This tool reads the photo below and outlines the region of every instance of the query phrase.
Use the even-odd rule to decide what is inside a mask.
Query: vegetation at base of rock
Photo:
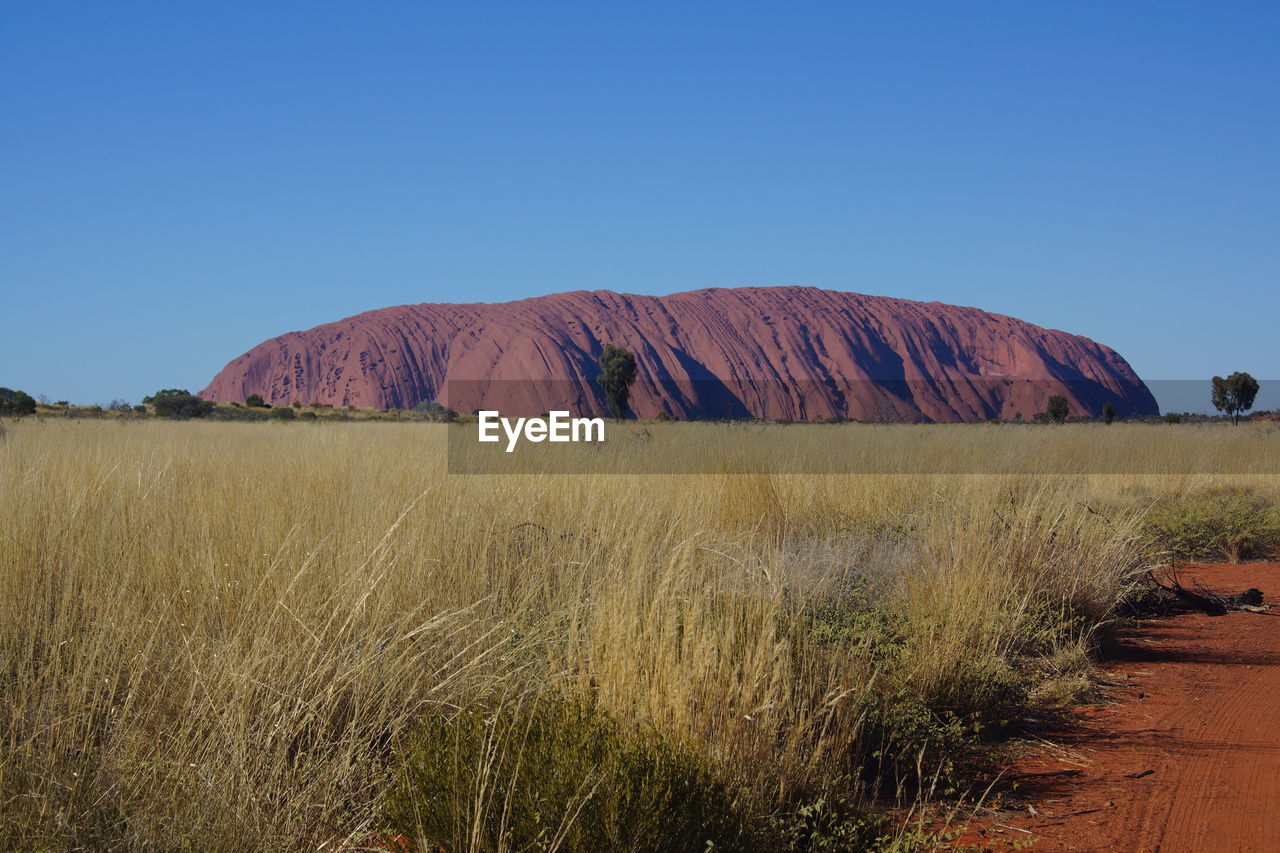
[[[215,409],[215,404],[190,393],[185,389],[164,389],[143,398],[143,403],[150,405],[158,416],[173,419],[203,418]]]
[[[413,407],[413,411],[424,419],[435,422],[452,423],[459,419],[458,412],[436,401],[423,401]]]
[[[1049,397],[1045,414],[1048,421],[1055,423],[1062,423],[1066,421],[1069,415],[1069,405],[1065,396],[1056,394]]]
[[[305,404],[295,401],[289,404],[300,412],[303,407],[314,410],[319,421],[393,421],[416,420],[451,423],[470,423],[476,414],[462,414],[436,401],[424,401],[409,409],[375,409],[348,404],[338,405],[314,401]],[[130,407],[122,401],[115,400],[105,407],[94,405],[72,405],[66,401],[51,403],[34,400],[21,392],[13,392],[25,398],[22,412],[12,412],[0,404],[0,414],[35,414],[39,416],[78,417],[101,417],[144,416],[149,413],[145,405]],[[195,410],[177,417],[203,417],[220,421],[263,421],[273,407],[259,394],[250,394],[244,403],[207,401],[212,407],[197,403]],[[1127,416],[1123,423],[1187,423],[1240,422],[1240,413],[1215,416],[1189,412],[1170,412],[1163,415]],[[1099,418],[1082,415],[1070,416],[1069,409],[1063,412],[1060,402],[1055,402],[1055,411],[1062,416],[1062,421],[1054,420],[1047,411],[1036,414],[1032,422],[1045,423],[1100,421],[1105,424],[1115,423],[1117,415],[1115,403],[1103,403]],[[805,423],[788,419],[756,419],[743,416],[725,416],[699,419],[711,423],[778,424]],[[1280,418],[1280,411],[1256,411],[1245,419],[1266,423]],[[987,420],[990,425],[1012,425],[1029,423],[1018,414],[1013,420]],[[168,389],[143,399],[148,402],[161,395],[180,394],[195,397],[182,389]],[[668,423],[682,420],[661,410],[653,420],[659,423]],[[832,417],[821,422],[835,424],[866,422],[843,417]]]
[[[631,387],[637,375],[637,363],[634,355],[624,348],[606,343],[598,360],[602,372],[597,378],[597,383],[603,388],[610,413],[616,419],[622,419],[627,410]]]

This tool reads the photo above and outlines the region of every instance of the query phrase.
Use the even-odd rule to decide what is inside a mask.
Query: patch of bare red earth
[[[1221,616],[1189,613],[1147,620],[1121,634],[1099,670],[1106,702],[1073,711],[1059,730],[1047,733],[1043,747],[1016,761],[1005,777],[1015,785],[1012,795],[1001,797],[1000,813],[981,811],[955,847],[972,850],[1121,851],[1173,853],[1177,851],[1280,851],[1280,608],[1265,613],[1231,612]],[[1184,582],[1196,580],[1212,590],[1232,593],[1257,586],[1273,605],[1280,601],[1280,563],[1195,566],[1182,572]]]

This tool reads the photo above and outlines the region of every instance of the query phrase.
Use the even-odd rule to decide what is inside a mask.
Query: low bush
[[[975,744],[984,722],[978,715],[930,705],[907,679],[898,677],[908,664],[910,624],[906,613],[892,604],[859,602],[855,598],[839,601],[830,599],[811,602],[802,618],[811,656],[823,650],[853,652],[866,666],[884,679],[885,689],[868,693],[863,699],[861,733],[856,749],[847,756],[851,771],[876,789],[889,790],[953,782],[954,760]],[[979,684],[984,691],[998,683],[983,673],[956,673],[967,684]]]
[[[36,410],[36,401],[31,396],[20,390],[16,390],[0,387],[0,415],[21,415],[34,414]]]
[[[1151,545],[1170,560],[1191,560],[1224,559],[1233,562],[1271,557],[1280,552],[1280,509],[1268,498],[1244,487],[1220,487],[1196,494],[1162,499],[1154,504],[1146,520],[1145,530]]]
[[[190,393],[184,389],[165,389],[143,398],[142,403],[151,405],[158,416],[174,419],[202,418],[210,414],[215,409],[215,404]]]
[[[850,850],[871,853],[894,853],[935,848],[941,839],[910,826],[902,825],[887,814],[868,811],[864,804],[837,798],[820,798],[772,821],[772,837],[777,839],[776,849],[781,853],[845,853]]]
[[[396,830],[416,837],[425,849],[493,851],[515,850],[593,853],[636,851],[700,853],[743,849],[744,825],[726,788],[712,777],[701,760],[649,732],[627,727],[600,712],[572,702],[537,697],[522,705],[433,713],[409,737],[387,800],[387,816]]]
[[[269,415],[269,410],[261,408],[251,408],[233,405],[225,407],[217,407],[207,416],[207,420],[226,421],[262,421],[267,419]]]
[[[423,401],[414,406],[412,410],[416,416],[426,420],[449,423],[455,422],[459,417],[456,411],[435,401]]]

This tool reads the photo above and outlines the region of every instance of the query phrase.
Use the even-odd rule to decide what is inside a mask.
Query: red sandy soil
[[[606,414],[597,359],[605,342],[622,346],[636,354],[638,371],[630,405],[637,417],[742,417],[818,421],[835,416],[881,421],[967,421],[1026,418],[1043,409],[1049,394],[1065,394],[1072,414],[1098,413],[1105,401],[1114,401],[1119,415],[1159,413],[1152,395],[1120,354],[1089,339],[971,308],[801,287],[710,288],[658,297],[600,291],[561,293],[506,303],[424,304],[384,308],[265,341],[227,365],[200,394],[208,399],[240,402],[257,393],[270,403],[310,402],[404,409],[432,399],[464,413],[494,408],[506,415],[534,415],[553,410]]]
[[[1000,814],[982,811],[960,843],[979,850],[1031,849],[1035,851],[1280,851],[1280,617],[1279,607],[1268,613],[1232,612],[1222,616],[1183,614],[1145,621],[1121,636],[1099,673],[1107,703],[1080,708],[1056,731],[1046,735],[1043,747],[1015,762],[1006,777],[1016,785],[1012,798],[1004,797]],[[1257,586],[1273,605],[1280,596],[1280,563],[1198,566],[1182,573],[1183,581],[1198,580],[1213,591],[1234,592]]]

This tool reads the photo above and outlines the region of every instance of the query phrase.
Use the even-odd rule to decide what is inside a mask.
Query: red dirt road
[[[1031,849],[1035,851],[1132,851],[1136,852],[1280,851],[1280,564],[1241,564],[1197,567],[1183,571],[1183,581],[1197,580],[1215,591],[1236,592],[1256,586],[1276,608],[1267,613],[1234,612],[1221,616],[1183,614],[1147,621],[1123,635],[1099,673],[1110,703],[1082,708],[1059,732],[1049,735],[1045,750],[1016,762],[1009,775],[1017,785],[1018,812],[982,813],[962,842],[986,850]]]

